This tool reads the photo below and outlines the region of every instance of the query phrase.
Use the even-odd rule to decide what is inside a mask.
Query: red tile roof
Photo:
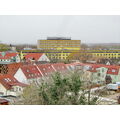
[[[56,71],[61,72],[59,71],[63,72],[61,71],[66,71],[67,69],[66,65],[63,63],[54,63],[56,64],[52,64],[52,65]]]
[[[112,67],[108,68],[107,74],[109,74],[118,75],[119,71],[119,68],[115,67]]]
[[[55,71],[51,64],[40,64],[38,65],[37,65],[43,76],[46,76],[51,75],[54,71],[55,73]]]
[[[109,74],[118,75],[118,74],[120,67],[120,66],[112,65],[98,64],[83,64],[83,67],[85,65],[89,65],[93,68],[92,69],[88,71],[93,72],[97,72],[97,70],[95,69],[102,67],[104,67],[108,69],[107,74]]]
[[[36,61],[40,60],[38,59],[45,53],[27,53],[25,56],[26,61],[27,60],[31,60],[34,59]]]
[[[104,67],[111,70],[108,71],[108,73],[112,74],[116,74],[113,72],[109,72],[112,70],[110,69],[116,68],[114,69],[119,69],[120,67],[120,66],[112,65],[99,64],[95,64],[81,63],[73,63],[65,65],[67,66],[71,66],[69,65],[77,66],[75,65],[87,66],[85,65],[91,66],[92,69],[88,71],[95,72],[97,72],[97,70],[95,69],[99,68]],[[117,75],[117,72],[116,73]]]
[[[24,65],[20,67],[25,75],[27,79],[32,79],[37,78],[43,76],[41,74],[35,65]]]
[[[7,54],[6,52],[4,56],[3,57],[1,52],[0,54],[0,59],[11,59],[11,57],[15,57],[19,54],[17,53],[13,53],[7,52]]]
[[[6,74],[14,75],[17,71],[22,65],[22,63],[11,63],[13,64],[9,64],[7,65],[8,69],[8,73]]]
[[[6,103],[10,102],[9,101],[5,99],[1,99],[0,97],[0,104]]]
[[[1,76],[0,77],[0,83],[7,89],[11,89],[13,85],[14,86],[20,86],[24,87],[27,86],[27,85],[18,81],[17,80],[17,79],[10,75],[3,75]]]

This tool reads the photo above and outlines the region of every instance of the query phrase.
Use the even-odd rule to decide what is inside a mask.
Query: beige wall
[[[5,93],[2,95],[6,95],[7,91],[4,86],[0,83],[0,92]]]

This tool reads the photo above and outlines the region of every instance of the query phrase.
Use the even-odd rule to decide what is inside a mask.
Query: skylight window
[[[4,80],[8,82],[8,79],[5,78]]]
[[[28,68],[27,71],[28,72],[29,72]]]

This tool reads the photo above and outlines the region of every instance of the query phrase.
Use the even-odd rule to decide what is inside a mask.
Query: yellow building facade
[[[111,59],[115,58],[116,59],[120,58],[120,53],[113,53],[115,52],[108,53],[104,53],[100,52],[102,53],[92,53],[93,58],[94,57],[105,58]]]
[[[66,39],[56,38],[56,39],[54,38],[52,39],[42,40],[38,40],[37,47],[37,48],[41,50],[45,50],[46,52],[45,51],[46,55],[50,58],[48,59],[57,59],[59,60],[64,59],[62,60],[67,59],[68,56],[70,56],[68,55],[74,51],[79,51],[80,49],[81,40],[74,40],[68,39],[64,38]]]
[[[103,58],[112,59],[120,59],[120,50],[81,50],[78,52],[74,52],[70,54],[69,58],[71,58],[71,59],[75,57],[73,56],[77,55],[79,57],[80,56],[84,56],[82,57],[87,56],[91,56],[92,59],[92,57],[95,58],[101,58],[105,59]]]

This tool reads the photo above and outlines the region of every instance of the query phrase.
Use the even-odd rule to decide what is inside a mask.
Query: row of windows
[[[8,59],[0,59],[0,61],[9,61],[10,63],[10,60]]]
[[[74,44],[79,43],[80,45],[80,41],[41,41],[38,43],[49,43],[54,44],[61,43],[70,44]]]
[[[16,87],[14,88],[13,88],[9,91],[17,92],[21,92],[23,89],[20,87]]]
[[[115,55],[115,56],[119,54],[94,54],[94,55],[99,56],[114,56]]]
[[[48,47],[44,48],[41,47],[40,49],[43,50],[61,50],[62,49],[57,48],[46,48]],[[73,47],[69,48],[62,48],[63,51],[64,50],[80,50],[80,47],[71,48]]]
[[[67,48],[73,47],[71,48],[75,47],[73,48],[80,48],[80,46],[78,45],[74,46],[70,45],[66,46],[60,46],[61,45],[56,46],[52,46],[48,45],[49,46],[45,45],[41,45],[40,48],[57,48],[55,47],[60,48],[64,48],[64,50],[67,46]]]
[[[51,59],[66,59],[66,57],[48,57]]]
[[[70,54],[67,53],[65,54],[46,54],[49,56],[68,56]]]
[[[80,43],[40,43],[40,45],[80,45]]]

